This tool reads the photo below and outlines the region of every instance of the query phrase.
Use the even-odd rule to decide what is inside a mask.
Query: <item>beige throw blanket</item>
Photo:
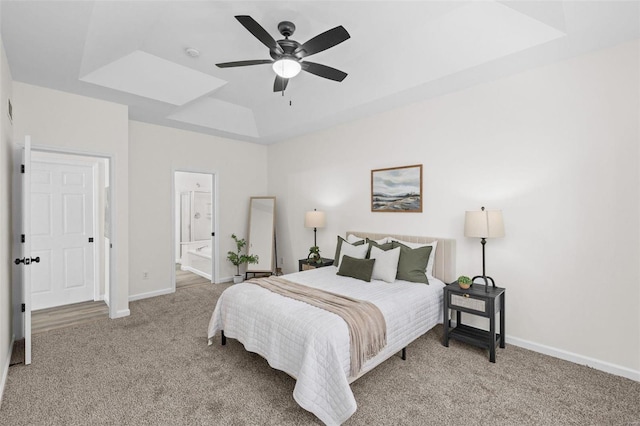
[[[356,377],[365,362],[376,355],[386,344],[386,322],[380,310],[372,303],[329,292],[315,288],[298,284],[275,276],[265,278],[252,279],[247,282],[260,286],[277,294],[307,303],[338,315],[345,320],[349,330],[350,338],[350,377]]]

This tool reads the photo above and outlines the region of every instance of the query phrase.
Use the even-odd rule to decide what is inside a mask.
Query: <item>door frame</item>
[[[171,261],[170,265],[173,265],[171,269],[171,287],[174,293],[176,290],[176,273],[175,269],[176,255],[176,246],[179,242],[175,231],[176,219],[176,204],[177,200],[176,195],[176,186],[175,182],[176,172],[194,173],[208,175],[211,177],[211,199],[213,207],[212,212],[212,233],[216,236],[211,236],[212,244],[212,265],[211,284],[219,282],[219,270],[218,241],[218,178],[217,180],[218,173],[215,171],[190,168],[172,168],[171,175],[171,201],[170,205],[171,209],[171,243]]]
[[[108,257],[109,259],[109,280],[104,284],[108,286],[109,314],[109,318],[119,318],[116,304],[118,288],[117,286],[116,265],[118,242],[117,228],[115,220],[115,213],[117,210],[117,202],[115,184],[115,159],[112,154],[108,154],[65,148],[43,145],[35,145],[31,144],[31,151],[46,152],[58,154],[74,155],[108,160],[109,180],[109,200],[110,204],[108,219],[105,215],[105,219],[109,224],[111,250]],[[96,247],[93,248],[95,253]],[[94,277],[96,272],[94,270]]]

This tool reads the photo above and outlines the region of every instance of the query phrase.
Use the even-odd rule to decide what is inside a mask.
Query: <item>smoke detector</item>
[[[194,58],[199,57],[200,53],[197,49],[193,48],[186,48],[185,51],[187,55]]]

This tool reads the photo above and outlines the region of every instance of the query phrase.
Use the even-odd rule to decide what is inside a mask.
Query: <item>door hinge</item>
[[[215,232],[212,232],[211,235],[213,237],[215,237]]]
[[[24,174],[25,172],[25,165],[23,164],[21,164],[21,173]]]
[[[25,234],[21,234],[21,243],[25,243],[26,239],[25,238]]]
[[[26,305],[23,303],[21,306],[21,311],[24,312],[26,311]]]
[[[92,237],[88,238],[88,242],[91,243],[95,242],[94,241],[94,239],[95,238]]]

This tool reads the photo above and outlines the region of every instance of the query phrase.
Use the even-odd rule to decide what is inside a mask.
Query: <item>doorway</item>
[[[89,301],[105,301],[108,305],[108,244],[109,234],[106,229],[105,213],[107,201],[108,159],[86,156],[33,150],[31,161],[31,216],[32,256],[40,256],[41,262],[32,266],[32,307],[33,311]]]
[[[216,263],[215,228],[216,218],[215,175],[211,173],[205,173],[190,171],[174,171],[173,213],[174,221],[174,253],[173,260],[175,264],[174,289],[207,283],[214,283],[216,275]]]
[[[54,148],[31,147],[30,137],[26,136],[24,146],[17,146],[14,159],[13,202],[14,252],[16,256],[14,271],[14,333],[16,340],[24,342],[24,364],[31,363],[32,301],[36,298],[34,317],[40,312],[46,312],[47,321],[51,313],[50,309],[65,307],[65,326],[84,321],[83,312],[76,312],[72,307],[80,305],[77,301],[98,301],[107,309],[102,309],[105,318],[111,316],[109,301],[113,299],[115,288],[110,282],[112,276],[110,254],[112,242],[110,201],[112,189],[112,161],[110,156],[97,156]],[[65,292],[78,293],[74,290],[80,290],[78,294],[64,295]],[[66,238],[72,241],[58,242]],[[44,305],[37,301],[40,296]]]
[[[99,251],[97,247],[99,220],[97,216],[99,200],[98,192],[99,168],[99,160],[86,157],[74,157],[34,151],[32,155],[31,170],[31,254],[42,259],[39,263],[32,265],[32,307],[34,311],[93,300],[100,298],[99,277],[100,268],[96,264]]]

